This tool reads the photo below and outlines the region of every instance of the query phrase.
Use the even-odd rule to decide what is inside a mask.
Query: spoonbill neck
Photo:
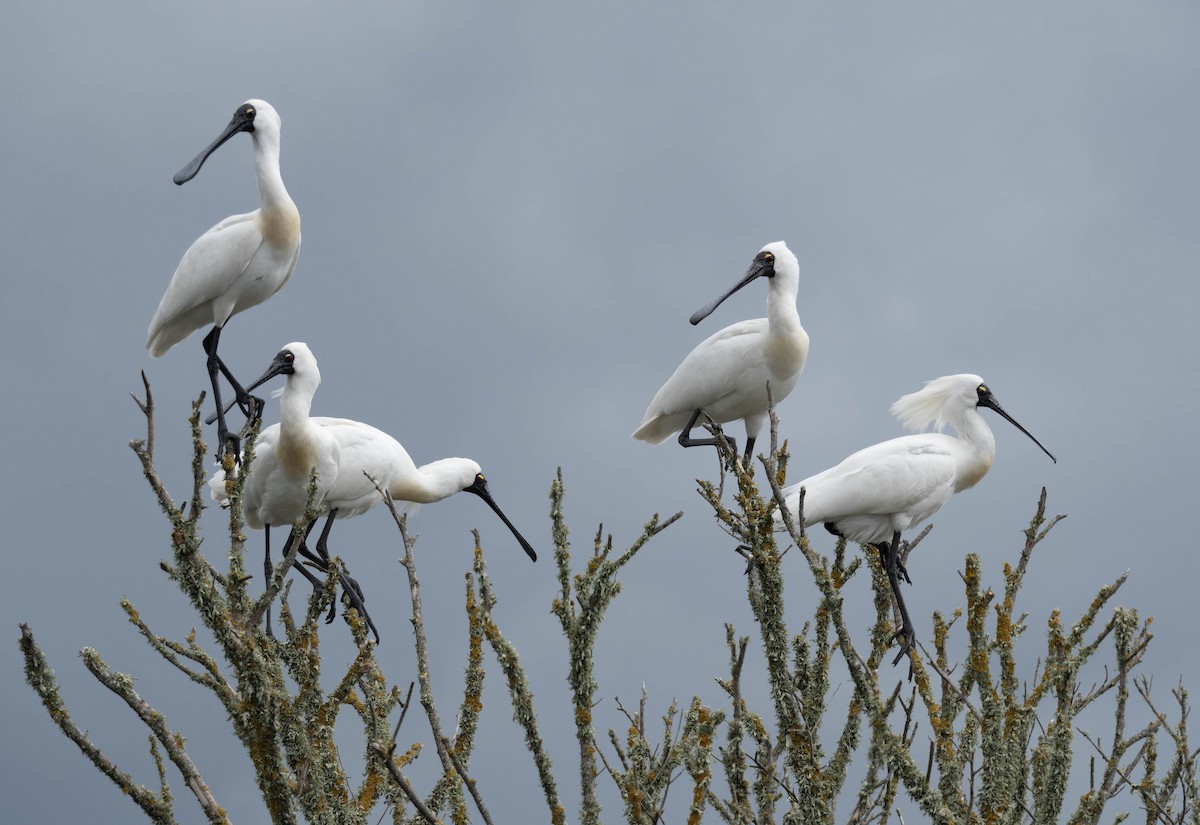
[[[285,431],[302,429],[308,425],[313,396],[312,392],[294,391],[289,386],[281,398],[281,409],[280,422],[281,430]]]
[[[276,449],[276,457],[285,471],[293,478],[302,478],[312,471],[318,460],[319,437],[318,428],[308,416],[318,382],[293,374],[289,379],[281,399],[281,411],[278,445]]]
[[[253,133],[255,171],[261,205],[264,210],[289,209],[294,212],[295,206],[284,184],[280,169],[280,143],[278,134],[263,130]]]
[[[950,422],[958,435],[956,461],[955,492],[970,488],[980,481],[991,467],[995,457],[996,449],[994,436],[986,422],[975,408],[970,408]]]
[[[801,370],[807,357],[809,346],[809,337],[802,325],[796,305],[798,279],[782,272],[771,280],[768,299],[768,321],[766,338],[764,345],[768,366],[776,376],[794,376]]]
[[[441,459],[397,475],[389,486],[389,491],[394,499],[426,504],[440,501],[462,491],[478,471],[474,466],[467,466],[454,459]]]
[[[768,318],[772,328],[779,325],[785,333],[801,326],[796,304],[799,278],[797,273],[792,272],[790,267],[778,266],[774,277],[769,279],[768,300]]]

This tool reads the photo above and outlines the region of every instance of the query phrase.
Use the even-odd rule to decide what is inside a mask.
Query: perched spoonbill
[[[899,575],[908,576],[899,563],[900,534],[933,515],[954,493],[971,488],[989,471],[995,456],[995,439],[978,408],[983,406],[996,412],[1023,432],[1056,463],[1054,456],[1000,406],[992,392],[977,374],[960,374],[935,378],[918,391],[902,397],[891,406],[891,412],[910,430],[921,431],[933,423],[938,431],[946,423],[956,431],[957,437],[934,431],[895,438],[858,451],[835,466],[784,489],[789,511],[796,513],[801,488],[804,492],[803,517],[805,527],[820,523],[836,535],[858,543],[875,546],[882,555],[894,597],[902,618],[902,626],[891,639],[903,638],[895,664],[916,641],[912,625],[899,589]]]
[[[692,315],[690,321],[694,326],[716,309],[725,299],[760,276],[769,280],[768,317],[738,322],[719,331],[694,348],[651,401],[640,427],[633,434],[634,439],[659,444],[677,431],[683,447],[717,445],[717,438],[692,439],[690,433],[702,414],[715,425],[743,419],[747,438],[745,457],[747,462],[752,454],[754,442],[768,414],[767,383],[776,403],[792,392],[809,352],[809,337],[800,322],[796,306],[800,264],[782,240],[762,247],[744,276],[725,293]]]
[[[531,559],[536,562],[536,553],[495,502],[479,464],[469,458],[445,458],[417,467],[401,444],[385,432],[364,423],[341,418],[307,417],[319,378],[315,359],[306,344],[293,342],[280,351],[268,369],[249,389],[253,389],[278,374],[290,375],[284,389],[280,423],[262,430],[255,449],[256,454],[242,491],[247,524],[253,528],[295,521],[302,515],[307,498],[309,477],[315,462],[318,469],[318,503],[327,517],[315,549],[321,560],[305,555],[318,564],[329,562],[327,544],[333,520],[354,517],[368,511],[383,499],[365,474],[369,474],[397,501],[420,504],[437,502],[462,491],[481,497],[506,525]],[[227,507],[224,471],[219,469],[209,482],[212,499]],[[352,602],[369,623],[353,578],[342,582]],[[330,458],[337,466],[327,468]]]
[[[243,487],[244,516],[248,527],[265,530],[264,572],[268,585],[273,571],[270,554],[270,530],[272,526],[293,525],[304,516],[308,499],[311,473],[317,471],[314,505],[321,509],[338,476],[341,448],[335,437],[309,417],[312,401],[321,379],[316,359],[306,344],[296,341],[285,346],[275,357],[265,373],[247,389],[254,389],[277,375],[288,375],[282,393],[280,422],[261,432],[255,448],[256,456]],[[362,602],[361,589],[351,577],[343,576],[341,583],[352,603],[368,623],[378,640],[378,634]],[[210,481],[210,489],[214,499],[227,506],[224,470],[219,470]],[[302,543],[301,554],[327,569],[327,560],[313,556]],[[301,565],[298,569],[318,588],[323,584]],[[270,634],[270,615],[268,611],[265,626]]]
[[[146,346],[152,357],[158,357],[208,323],[214,325],[203,341],[218,420],[218,455],[231,443],[237,452],[237,437],[230,434],[226,426],[217,373],[223,373],[233,388],[238,403],[249,417],[260,406],[235,379],[217,353],[221,331],[231,316],[267,300],[287,282],[294,270],[300,249],[300,216],[282,181],[279,164],[281,121],[275,109],[263,100],[251,99],[240,105],[225,130],[173,178],[178,186],[192,179],[212,153],[239,131],[251,133],[260,205],[254,212],[227,217],[198,238],[184,254],[150,324]]]

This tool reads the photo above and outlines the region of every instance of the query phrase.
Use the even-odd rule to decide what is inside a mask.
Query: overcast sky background
[[[734,282],[764,243],[785,239],[802,264],[798,308],[813,345],[803,376],[779,410],[796,480],[900,431],[887,406],[936,375],[974,371],[1060,461],[1055,466],[1017,430],[988,412],[999,450],[989,477],[945,507],[912,563],[908,604],[926,641],[932,611],[962,604],[962,556],[980,552],[989,585],[999,587],[1043,484],[1053,511],[1070,514],[1036,556],[1021,605],[1031,616],[1020,650],[1030,663],[1043,650],[1046,615],[1056,606],[1073,622],[1102,585],[1131,570],[1117,601],[1156,618],[1146,668],[1164,705],[1178,679],[1200,690],[1193,607],[1200,563],[1188,540],[1198,495],[1196,326],[1200,164],[1200,12],[1192,3],[962,4],[673,3],[525,4],[190,4],[9,3],[0,14],[0,251],[5,285],[0,324],[6,566],[0,610],[10,643],[0,661],[0,804],[7,822],[133,821],[141,814],[57,731],[22,678],[16,623],[29,622],[56,669],[74,717],[112,758],[153,786],[144,728],[85,671],[75,651],[92,644],[188,737],[189,752],[236,822],[266,821],[247,758],[227,731],[220,706],[141,643],[117,603],[128,595],[156,631],[181,639],[196,619],[157,565],[169,555],[169,533],[127,444],[145,429],[129,395],[146,369],[158,404],[159,469],[177,497],[188,490],[188,405],[207,385],[199,334],[154,361],[144,351],[146,327],[182,253],[212,223],[257,206],[249,138],[236,136],[182,189],[170,178],[223,128],[240,101],[260,96],[282,114],[282,174],[303,218],[303,248],[293,280],[269,302],[230,321],[221,353],[239,377],[257,376],[285,342],[307,341],[324,376],[312,413],[361,419],[396,435],[418,463],[460,454],[480,461],[498,501],[543,557],[532,566],[500,522],[473,496],[424,507],[413,523],[442,719],[453,719],[466,649],[462,575],[471,562],[470,526],[480,527],[500,603],[495,617],[524,657],[571,820],[579,810],[564,643],[549,607],[555,591],[546,491],[562,465],[578,563],[599,523],[625,548],[651,513],[686,513],[621,576],[625,586],[600,632],[598,730],[624,727],[612,697],[635,703],[644,682],[655,721],[673,698],[725,706],[712,678],[727,675],[724,622],[753,637],[751,668],[761,667],[761,647],[744,599],[743,564],[695,491],[695,477],[715,477],[713,451],[631,441],[649,399],[690,349],[721,326],[765,314],[766,284],[750,285],[695,329],[687,317]],[[334,544],[361,582],[384,637],[380,660],[403,686],[416,677],[398,536],[383,509],[337,526]],[[546,811],[490,652],[484,721],[472,768],[499,823]],[[789,556],[788,620],[796,633],[815,605],[815,590],[796,555]],[[329,673],[350,654],[341,622],[324,630]],[[861,629],[871,614],[866,578],[849,587],[847,609]],[[207,511],[205,552],[223,557],[222,513]],[[181,822],[203,819],[179,781],[174,784]],[[427,789],[437,760],[429,749],[413,775]],[[428,740],[422,718],[409,717],[407,739]],[[357,765],[359,738],[350,730],[342,758]],[[606,822],[621,808],[605,778]],[[748,699],[770,715],[761,679]],[[1088,729],[1111,740],[1102,718]]]

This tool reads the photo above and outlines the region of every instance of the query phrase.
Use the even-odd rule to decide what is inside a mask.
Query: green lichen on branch
[[[602,524],[595,534],[593,552],[583,572],[572,575],[569,536],[562,508],[564,490],[561,468],[550,492],[552,532],[554,555],[560,590],[552,605],[552,612],[559,618],[569,649],[568,683],[572,694],[577,738],[580,752],[581,822],[587,825],[599,825],[600,806],[596,793],[597,766],[592,710],[598,685],[595,677],[593,653],[597,634],[606,610],[619,593],[622,586],[615,576],[650,540],[682,516],[681,511],[662,521],[656,513],[644,526],[642,534],[617,559],[610,558],[613,548],[612,536],[604,540]]]
[[[649,730],[646,691],[633,711],[615,703],[625,721],[599,744],[594,650],[600,624],[622,588],[617,576],[652,538],[680,517],[651,518],[626,551],[615,555],[613,539],[598,528],[582,571],[572,570],[561,470],[551,488],[550,518],[558,587],[551,609],[561,624],[580,764],[580,823],[599,825],[601,809],[596,779],[607,772],[621,800],[624,822],[648,825],[676,817],[694,825],[708,816],[739,825],[834,823],[840,801],[852,800],[848,823],[886,823],[901,806],[934,823],[1124,822],[1129,812],[1111,813],[1115,800],[1133,800],[1155,825],[1197,824],[1197,752],[1188,735],[1189,700],[1183,685],[1172,691],[1176,708],[1160,710],[1141,667],[1151,638],[1150,620],[1113,601],[1128,574],[1117,576],[1070,624],[1057,610],[1044,619],[1044,646],[1033,669],[1026,659],[1040,621],[1018,612],[1021,590],[1038,547],[1063,517],[1048,517],[1043,489],[1015,563],[1004,566],[1001,587],[989,586],[989,570],[978,554],[965,555],[961,606],[933,612],[931,643],[909,652],[907,683],[884,660],[897,619],[886,575],[873,547],[859,555],[838,539],[829,558],[818,553],[801,528],[802,512],[790,513],[783,499],[788,454],[778,447],[773,413],[770,451],[754,467],[727,453],[720,483],[700,482],[701,494],[745,558],[746,599],[758,628],[759,650],[726,624],[730,676],[717,681],[730,707],[714,710],[698,698],[669,705],[659,731]],[[157,635],[129,600],[120,603],[135,631],[189,684],[213,693],[228,715],[232,732],[248,753],[270,822],[365,823],[383,803],[394,823],[493,822],[470,761],[485,702],[484,643],[496,656],[553,825],[568,822],[530,686],[515,645],[500,632],[494,609],[498,602],[476,533],[473,568],[465,577],[466,636],[464,677],[454,736],[444,735],[434,696],[413,539],[386,492],[379,490],[398,527],[412,603],[420,705],[401,695],[379,667],[364,619],[350,607],[342,615],[356,652],[346,667],[328,675],[322,662],[321,616],[333,602],[346,571],[337,558],[298,612],[291,610],[286,574],[296,561],[307,525],[320,514],[312,476],[308,509],[260,596],[249,595],[241,486],[253,460],[258,423],[246,427],[241,466],[225,456],[229,550],[220,570],[202,554],[199,528],[206,453],[196,402],[189,420],[192,448],[189,496],[177,507],[155,469],[154,402],[146,382],[146,437],[131,444],[169,528],[171,562],[161,565],[216,642],[215,653],[200,647],[194,631],[181,641]],[[175,822],[169,762],[210,823],[229,820],[184,748],[185,738],[134,688],[134,677],[115,671],[90,647],[80,653],[89,674],[121,699],[147,730],[159,788],[144,788],[108,758],[71,719],[52,671],[26,625],[19,641],[28,682],[59,729],[154,822]],[[409,709],[423,710],[442,771],[423,793],[403,773],[424,747],[416,741],[401,752],[396,739]],[[346,725],[361,727],[365,767],[360,781],[347,776],[337,746]],[[793,636],[784,602],[798,580],[816,587],[810,616]],[[742,689],[746,673],[759,668],[769,694],[767,713],[756,711]],[[1079,728],[1082,711],[1112,707],[1112,727],[1101,736]],[[856,605],[845,588],[865,568],[874,602]],[[844,613],[848,606],[874,619],[857,647]],[[262,616],[278,605],[286,634],[281,641],[264,632]],[[1088,790],[1071,803],[1067,792],[1087,765]],[[1132,731],[1131,699],[1152,717]],[[1089,684],[1086,676],[1110,655],[1102,677]],[[901,546],[904,560],[928,530]]]

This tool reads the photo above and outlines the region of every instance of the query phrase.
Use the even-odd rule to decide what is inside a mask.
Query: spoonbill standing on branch
[[[230,444],[237,453],[238,439],[226,426],[219,385],[218,371],[231,383],[238,404],[249,418],[261,412],[261,401],[252,398],[235,379],[217,353],[221,331],[231,316],[269,299],[287,282],[294,270],[300,249],[300,216],[282,181],[279,164],[281,121],[275,109],[264,101],[253,99],[240,105],[225,130],[173,178],[179,186],[193,178],[211,153],[240,131],[251,133],[260,208],[252,212],[226,218],[201,235],[184,254],[150,324],[146,346],[153,357],[159,357],[195,331],[212,323],[213,327],[203,341],[218,420],[218,455]]]
[[[809,337],[800,322],[796,306],[800,264],[782,240],[762,247],[743,277],[726,292],[692,315],[690,321],[694,326],[714,311],[728,297],[760,276],[769,279],[768,317],[738,322],[719,331],[694,348],[657,393],[647,409],[641,426],[632,434],[634,439],[657,444],[679,431],[679,443],[685,447],[718,445],[718,437],[695,439],[689,435],[702,415],[720,432],[719,424],[743,419],[747,438],[745,457],[747,462],[752,454],[754,442],[768,416],[767,382],[777,403],[793,390],[809,352]]]
[[[957,437],[934,431],[895,438],[858,451],[835,466],[783,490],[789,511],[795,515],[803,489],[803,523],[805,527],[820,523],[836,535],[861,544],[872,545],[881,553],[892,591],[902,619],[902,626],[891,639],[903,639],[896,663],[916,641],[913,628],[899,588],[899,575],[907,576],[898,556],[901,533],[933,515],[954,493],[971,488],[986,475],[996,455],[994,435],[977,409],[983,407],[993,410],[1022,431],[1056,463],[1054,456],[1028,431],[1004,411],[982,378],[971,373],[935,378],[918,391],[901,397],[890,410],[909,429],[920,431],[934,423],[936,431],[947,423],[956,431]]]
[[[243,485],[243,507],[246,524],[254,529],[265,529],[264,573],[268,587],[273,570],[270,548],[271,526],[294,526],[304,517],[308,503],[311,474],[317,473],[312,505],[324,513],[326,500],[339,476],[341,448],[336,438],[309,416],[312,401],[321,380],[316,358],[305,343],[295,342],[284,346],[261,377],[247,388],[251,391],[277,375],[287,375],[287,380],[281,394],[280,422],[264,430],[255,444],[255,456]],[[363,603],[361,589],[353,579],[343,574],[340,582],[349,599],[371,628],[378,640],[379,636]],[[218,470],[209,483],[213,498],[224,506],[228,505],[224,470]],[[299,553],[322,569],[328,570],[328,558],[315,557],[304,543],[311,528],[310,524],[299,539],[302,543]],[[297,568],[318,590],[323,583],[298,564]],[[270,633],[270,610],[266,613],[266,630]]]
[[[371,477],[397,501],[420,504],[440,501],[460,492],[469,492],[483,499],[511,531],[529,557],[536,562],[536,553],[496,503],[478,463],[468,458],[445,458],[417,467],[403,446],[388,434],[369,425],[348,419],[308,416],[313,395],[320,380],[311,350],[301,342],[287,345],[249,390],[282,373],[289,376],[282,398],[281,422],[261,431],[242,494],[247,525],[268,528],[268,559],[263,568],[269,571],[269,524],[293,523],[303,515],[313,465],[318,467],[318,506],[327,517],[316,546],[317,558],[308,553],[306,546],[300,551],[306,558],[327,569],[329,558],[327,543],[334,519],[351,518],[366,512],[383,500]],[[209,483],[212,498],[224,506],[228,505],[224,470],[218,470]],[[348,578],[341,583],[352,603],[369,622],[356,581]]]

